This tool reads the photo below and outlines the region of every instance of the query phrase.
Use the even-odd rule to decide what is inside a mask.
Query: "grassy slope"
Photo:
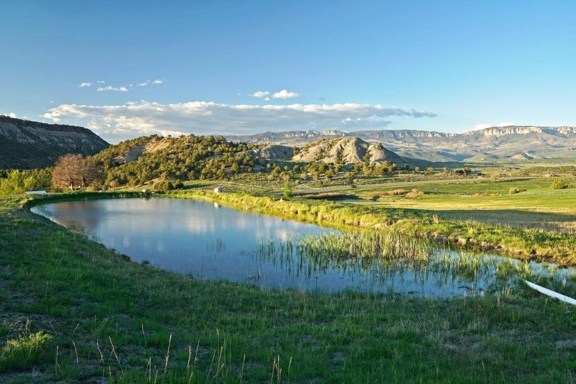
[[[270,291],[232,284],[200,282],[132,263],[103,247],[22,210],[14,210],[14,201],[3,200],[0,210],[0,329],[7,338],[15,338],[18,332],[44,330],[54,338],[35,365],[20,372],[0,372],[0,382],[65,382],[97,380],[102,377],[127,382],[187,382],[191,375],[191,382],[454,382],[574,382],[576,348],[574,309],[526,291],[510,292],[498,296],[445,300],[416,300],[348,294],[324,295]]]

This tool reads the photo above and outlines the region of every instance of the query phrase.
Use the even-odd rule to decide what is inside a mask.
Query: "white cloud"
[[[164,80],[156,79],[154,80],[147,80],[143,82],[139,83],[135,85],[137,87],[146,87],[152,85],[160,85],[164,83]],[[130,87],[133,87],[134,85],[131,84]]]
[[[270,92],[266,91],[256,91],[251,95],[252,97],[261,98],[267,100],[269,100],[270,94]]]
[[[152,85],[160,85],[164,83],[164,80],[158,79],[153,80],[146,80],[142,82],[134,84],[115,86],[108,85],[104,86],[106,83],[105,81],[87,82],[83,82],[78,86],[81,88],[89,88],[98,85],[96,89],[97,92],[129,92],[129,90],[136,87],[140,88],[145,87]]]
[[[286,90],[280,90],[282,91],[275,92],[272,96],[273,99],[288,99],[295,98],[299,97],[299,94],[295,92],[291,92]]]
[[[111,86],[106,86],[104,87],[99,87],[95,90],[98,92],[128,92],[128,90],[126,86],[115,87]]]
[[[390,118],[411,117],[409,118],[435,117],[435,113],[418,111],[411,109],[364,104],[347,103],[341,104],[302,104],[280,105],[261,105],[245,104],[233,105],[202,101],[168,104],[142,101],[118,105],[102,106],[63,104],[50,109],[42,116],[55,122],[63,122],[87,126],[106,139],[112,141],[157,133],[177,135],[182,134],[248,134],[267,131],[326,129],[335,129],[346,130],[383,128],[390,124]]]
[[[502,122],[497,126],[502,127],[514,126],[516,124],[513,122]]]
[[[300,96],[298,93],[289,91],[284,89],[273,93],[268,91],[257,91],[250,95],[250,96],[263,99],[267,101],[271,99],[280,99],[284,100],[289,99],[296,98]]]

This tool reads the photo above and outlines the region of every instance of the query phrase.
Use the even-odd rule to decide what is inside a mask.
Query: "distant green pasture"
[[[571,230],[576,229],[576,188],[556,189],[551,188],[553,178],[517,178],[501,180],[474,179],[404,182],[381,184],[359,187],[353,192],[358,196],[371,202],[395,208],[407,208],[432,212],[444,218],[533,227],[539,227],[544,229]],[[412,199],[402,195],[389,195],[388,192],[400,189],[410,190],[417,189],[425,194]],[[576,183],[576,179],[566,179],[573,187]]]

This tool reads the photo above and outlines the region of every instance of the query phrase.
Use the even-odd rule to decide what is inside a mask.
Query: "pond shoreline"
[[[168,198],[161,199],[138,198],[124,199],[100,199],[52,202],[31,208],[32,212],[98,242],[138,263],[148,263],[165,270],[208,281],[226,280],[231,282],[254,285],[266,289],[293,289],[323,293],[334,293],[347,290],[362,293],[408,294],[415,297],[457,297],[497,291],[511,284],[518,266],[499,268],[509,276],[498,275],[500,282],[496,284],[495,258],[487,255],[459,256],[455,253],[435,248],[431,243],[420,238],[405,236],[393,229],[385,231],[366,230],[353,232],[336,232],[311,224],[281,219],[265,214],[244,212],[214,204],[204,200]]]
[[[562,267],[576,267],[576,237],[556,232],[528,229],[522,229],[496,225],[448,220],[440,220],[433,215],[392,208],[352,206],[336,202],[311,199],[288,199],[257,196],[239,193],[217,193],[202,191],[189,190],[164,193],[151,193],[126,191],[116,192],[88,192],[51,195],[26,200],[24,207],[29,208],[35,205],[63,201],[72,201],[82,199],[97,199],[147,197],[194,199],[213,202],[245,212],[259,213],[281,218],[319,225],[327,228],[352,230],[379,229],[383,230],[392,229],[398,230],[409,236],[425,237],[442,247],[495,254],[527,262],[552,263]]]
[[[51,337],[50,343],[39,345],[30,363],[15,365],[4,359],[0,365],[0,382],[53,383],[95,381],[128,382],[148,382],[157,376],[159,382],[188,382],[192,374],[195,382],[270,382],[271,372],[281,370],[283,382],[443,382],[569,382],[573,375],[573,310],[530,290],[509,291],[502,294],[449,299],[421,299],[349,293],[326,295],[288,291],[263,290],[238,284],[202,282],[122,259],[117,253],[27,211],[17,209],[18,200],[14,198],[0,206],[0,272],[3,284],[0,302],[2,334],[7,340],[18,340],[29,332],[43,332]],[[552,287],[574,297],[574,287]],[[220,370],[214,369],[221,355]]]
[[[214,202],[243,211],[261,213],[338,229],[360,230],[371,229],[393,229],[398,230],[409,236],[425,237],[442,247],[491,253],[528,262],[553,263],[563,267],[576,267],[576,237],[561,233],[527,229],[522,229],[486,224],[445,220],[440,220],[434,216],[400,209],[379,208],[346,205],[341,203],[315,200],[288,200],[234,193],[220,193],[187,191],[185,192],[172,192],[165,196],[198,199]]]

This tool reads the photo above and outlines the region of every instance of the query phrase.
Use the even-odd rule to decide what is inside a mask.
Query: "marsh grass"
[[[226,193],[216,194],[198,191],[173,193],[169,196],[211,201],[245,211],[268,214],[280,217],[346,230],[394,229],[406,235],[431,239],[441,245],[455,245],[475,250],[512,256],[521,260],[546,261],[557,263],[563,266],[576,265],[576,238],[571,231],[566,233],[539,228],[533,229],[509,224],[505,219],[517,217],[517,210],[492,212],[484,211],[474,211],[470,207],[463,211],[440,211],[424,202],[417,203],[418,209],[383,206],[379,204],[361,204],[332,202],[301,199],[281,200],[265,196],[254,196],[241,193]],[[532,212],[529,221],[560,219],[563,214],[556,213],[551,216]],[[576,198],[576,192],[562,204],[562,209],[574,209],[568,207],[572,198]],[[474,221],[475,215],[491,215],[490,220],[484,219]],[[522,197],[522,205],[529,204],[532,199]],[[500,202],[510,208],[514,208],[508,200]],[[521,214],[517,220],[527,220],[527,215]],[[535,205],[544,204],[543,200],[535,200]],[[454,204],[448,201],[442,207]],[[556,204],[552,199],[549,206]],[[509,198],[509,194],[502,198]]]
[[[367,258],[379,260],[421,260],[428,260],[431,253],[431,243],[425,240],[406,236],[394,230],[384,231],[373,231],[349,232],[334,234],[310,235],[298,241],[298,250],[300,254],[304,254],[311,259],[327,258],[338,259],[362,259]]]
[[[308,279],[312,279],[329,269],[336,269],[344,273],[348,271],[376,277],[380,283],[372,288],[376,292],[395,284],[398,291],[404,292],[403,282],[404,276],[410,276],[411,284],[431,284],[425,294],[447,296],[488,292],[495,293],[517,287],[520,280],[542,275],[541,270],[527,263],[509,258],[435,247],[425,238],[408,237],[398,232],[392,230],[387,232],[380,231],[340,232],[306,236],[293,240],[272,240],[262,241],[257,252],[257,257],[263,261],[277,263],[285,270]],[[466,293],[459,289],[454,291],[443,289],[454,284],[458,286],[465,284],[468,289]]]

